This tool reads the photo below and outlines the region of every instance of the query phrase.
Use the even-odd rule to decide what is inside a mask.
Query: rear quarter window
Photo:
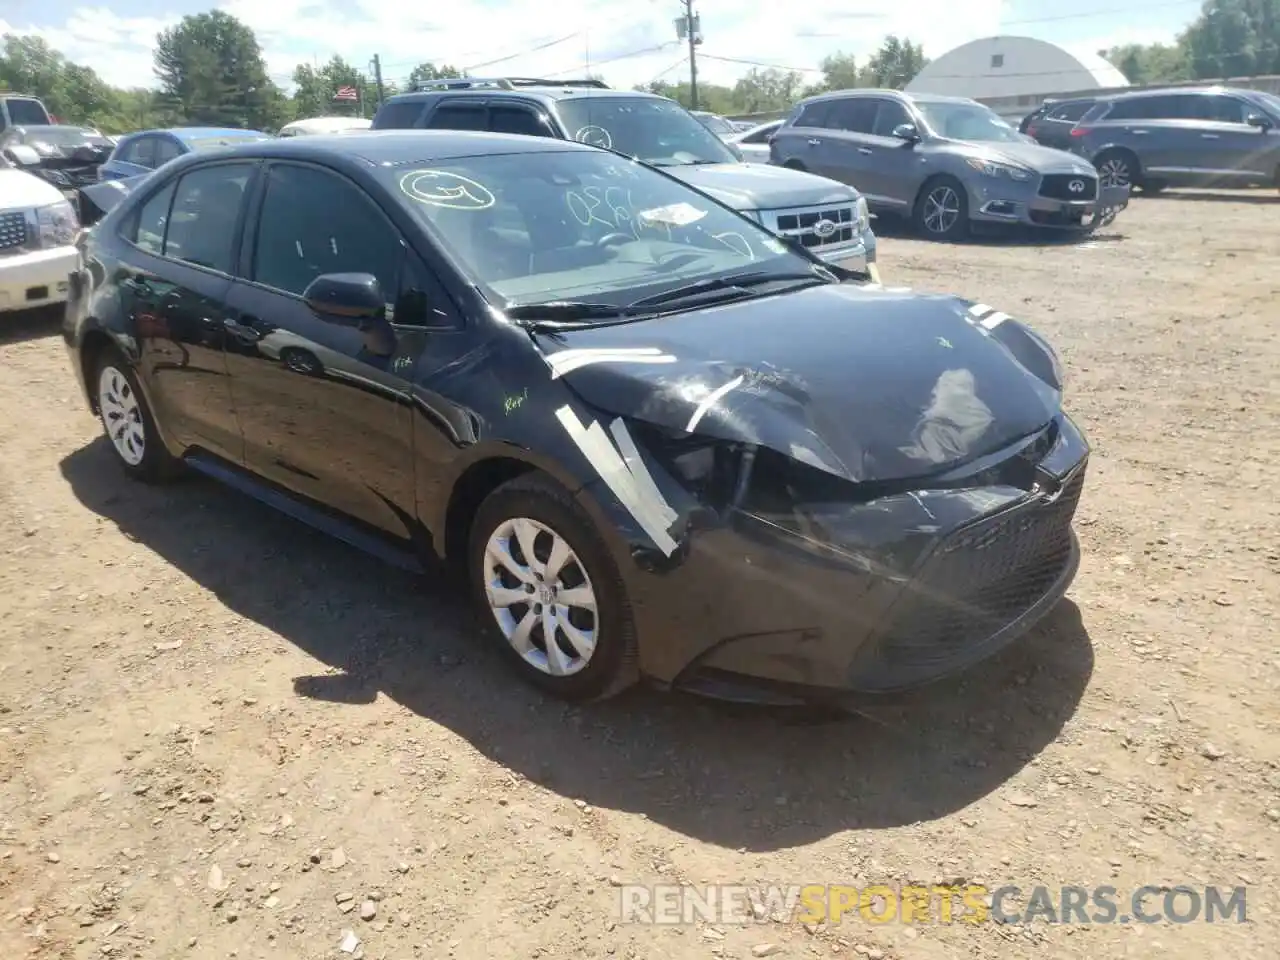
[[[416,101],[386,102],[378,111],[372,124],[372,129],[413,129],[422,115],[425,107],[423,102]]]
[[[1111,103],[1103,102],[1095,104],[1085,112],[1081,119],[1081,122],[1095,122],[1103,119],[1107,116]]]

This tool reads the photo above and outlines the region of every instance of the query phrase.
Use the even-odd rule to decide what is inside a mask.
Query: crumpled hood
[[[605,412],[657,425],[679,434],[691,433],[763,446],[854,482],[907,480],[936,474],[1000,449],[1045,427],[1061,410],[1056,360],[1036,334],[1002,313],[955,298],[842,284],[819,287],[621,325],[535,336],[554,377],[562,378],[583,401]]]
[[[784,209],[782,208],[854,202],[859,195],[855,189],[842,183],[802,171],[781,167],[742,163],[700,164],[664,167],[663,172],[668,173],[739,211]]]
[[[1010,162],[1043,173],[1074,173],[1086,175],[1096,175],[1095,168],[1085,160],[1067,152],[1033,143],[1018,142],[1002,143],[992,143],[968,141],[955,141],[965,146],[969,155],[996,162]]]

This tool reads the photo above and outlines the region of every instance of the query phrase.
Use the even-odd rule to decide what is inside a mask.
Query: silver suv
[[[877,277],[876,244],[864,199],[847,185],[819,177],[742,162],[742,153],[717,137],[677,102],[648,93],[613,90],[597,80],[570,81],[530,78],[471,78],[419,82],[415,91],[389,97],[374,117],[372,129],[474,130],[574,140],[622,153],[662,170],[807,249],[824,261]],[[606,197],[594,198],[595,207],[574,212],[584,226],[603,223],[610,207]]]
[[[1094,163],[1104,184],[1132,185],[1152,194],[1168,186],[1215,186],[1219,187],[1280,186],[1280,98],[1258,90],[1212,87],[1142,91],[1113,96],[1099,101],[1070,131],[1071,150]]]
[[[848,183],[860,190],[874,214],[909,217],[926,236],[949,241],[963,237],[974,222],[1017,224],[1085,231],[1107,221],[1128,202],[1128,187],[1100,191],[1097,173],[1091,164],[1064,151],[1042,147],[1010,126],[989,108],[969,99],[869,89],[829,93],[801,101],[771,141],[771,162]]]

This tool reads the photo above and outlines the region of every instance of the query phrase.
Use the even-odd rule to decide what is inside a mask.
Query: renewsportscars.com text
[[[857,922],[876,924],[1025,923],[1036,921],[1066,924],[1124,924],[1246,922],[1246,887],[1144,885],[1128,892],[1109,885],[1020,886],[948,885],[923,886],[769,885],[668,885],[624,885],[619,888],[619,915],[622,922],[677,925],[698,923],[738,924],[781,920],[807,924]]]

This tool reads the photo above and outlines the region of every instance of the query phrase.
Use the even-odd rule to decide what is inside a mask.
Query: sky
[[[191,14],[219,7],[254,29],[273,79],[286,88],[297,63],[323,63],[335,54],[363,68],[379,53],[385,79],[402,82],[419,61],[449,62],[476,75],[581,76],[590,70],[620,88],[661,78],[673,81],[688,78],[686,52],[675,38],[674,21],[682,9],[679,0],[493,0],[428,5],[414,0],[116,0],[109,7],[72,0],[0,0],[0,33],[38,34],[72,61],[91,66],[108,82],[122,86],[154,86],[151,55],[157,32]],[[923,44],[927,56],[936,57],[961,43],[996,34],[1026,35],[1090,51],[1123,43],[1169,41],[1199,14],[1201,0],[1085,0],[1068,5],[1056,0],[807,0],[799,5],[766,1],[753,6],[737,0],[695,0],[705,40],[698,52],[699,77],[707,82],[731,84],[754,65],[803,70],[807,82],[819,79],[818,63],[837,50],[865,58],[891,33]]]

